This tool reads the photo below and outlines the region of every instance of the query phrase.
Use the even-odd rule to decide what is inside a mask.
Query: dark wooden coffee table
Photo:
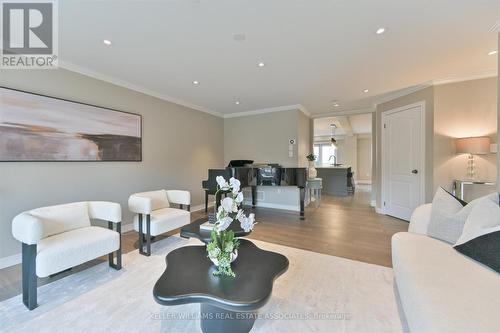
[[[206,222],[209,218],[200,218],[185,226],[181,228],[180,236],[184,238],[196,238],[200,240],[205,243],[210,242],[210,238],[211,230],[200,230],[200,225]],[[236,237],[243,237],[249,235],[252,231],[246,232],[240,227],[240,222],[236,221],[229,226],[228,230],[233,230]]]
[[[203,332],[229,332],[234,333],[249,332],[255,321],[257,314],[257,310],[267,303],[271,296],[274,280],[288,269],[289,263],[287,258],[280,254],[263,250],[248,240],[241,238],[237,261],[232,263],[232,268],[237,277],[213,276],[215,267],[207,257],[205,246],[186,246],[171,251],[166,257],[167,268],[154,286],[153,293],[155,300],[160,304],[169,306],[192,303],[200,303],[200,314],[201,328]]]

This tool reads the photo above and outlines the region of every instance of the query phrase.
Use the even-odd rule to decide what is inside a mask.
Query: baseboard
[[[385,216],[385,212],[383,208],[375,207],[375,209],[376,213],[380,214],[384,214]]]
[[[199,204],[201,205],[196,205],[191,207],[191,212],[193,212],[200,211],[205,209],[205,204]],[[212,203],[208,205],[208,208],[210,208],[214,206],[214,204]]]
[[[123,233],[125,233],[133,230],[133,223],[128,223],[126,224],[122,224],[121,231]]]
[[[121,228],[122,233],[128,232],[134,230],[133,225],[133,223],[126,223],[122,222],[122,230]],[[190,211],[193,212],[200,211],[205,209],[205,205],[203,204],[198,205],[192,206]],[[213,204],[209,204],[208,209],[213,208],[214,205]]]
[[[2,258],[0,258],[0,269],[1,269],[16,265],[21,263],[22,259],[22,257],[21,253],[19,253],[17,254]]]
[[[357,180],[356,179],[355,184],[360,185],[371,185],[372,183],[372,181],[370,180]]]
[[[261,202],[257,202],[256,205],[256,207],[270,208],[277,209],[294,211],[299,212],[300,210],[299,206],[291,205],[276,204],[272,203]],[[251,201],[244,201],[244,205],[248,205],[250,206],[252,205]]]

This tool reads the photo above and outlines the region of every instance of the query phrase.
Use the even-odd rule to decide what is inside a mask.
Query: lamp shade
[[[460,138],[456,139],[455,143],[456,147],[456,154],[475,154],[477,155],[490,153],[490,137],[468,137],[466,138]]]

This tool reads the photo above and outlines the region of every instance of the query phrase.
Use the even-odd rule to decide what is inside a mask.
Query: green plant
[[[221,200],[219,206],[215,208],[215,214],[216,220],[211,235],[211,241],[207,244],[206,248],[208,256],[217,267],[213,275],[222,275],[234,277],[235,275],[231,268],[231,261],[235,259],[239,245],[239,241],[235,236],[233,231],[227,228],[235,221],[239,221],[241,227],[245,232],[249,232],[253,229],[255,221],[255,214],[251,213],[247,217],[241,207],[244,198],[241,189],[241,182],[233,177],[227,181],[221,176],[217,176],[216,179],[218,185],[218,189],[215,196],[220,192],[226,193],[226,197]]]
[[[306,156],[307,160],[311,161],[315,161],[317,157],[317,156],[311,153],[312,154],[310,154]]]
[[[234,236],[234,232],[231,230],[223,231],[218,234],[216,230],[212,230],[211,235],[211,241],[207,244],[207,248],[208,256],[211,260],[216,259],[218,263],[217,269],[213,274],[216,276],[224,275],[227,276],[235,277],[235,275],[231,268],[231,254],[235,254],[239,246],[239,240]]]

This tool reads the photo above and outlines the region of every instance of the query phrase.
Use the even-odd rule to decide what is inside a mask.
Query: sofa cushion
[[[87,202],[75,202],[77,203],[72,203],[39,208],[29,211],[28,213],[40,219],[43,224],[43,238],[47,237],[75,229],[90,226],[90,221]]]
[[[37,247],[36,268],[36,274],[40,277],[46,277],[50,275],[81,264],[88,261],[118,250],[120,246],[120,237],[119,233],[105,228],[93,226],[89,226],[54,235],[43,239],[39,242]]]
[[[185,225],[190,223],[190,213],[184,210],[173,208],[165,208],[156,210],[151,213],[151,228],[150,232],[152,236],[156,236],[163,233],[179,228]],[[138,219],[137,214],[134,218],[134,229],[139,232]],[[143,222],[143,232],[146,233],[146,220],[144,217]]]
[[[447,243],[422,235],[403,232],[395,234],[392,238],[392,259],[396,282],[407,321],[412,332],[448,332],[461,333],[480,332],[484,333],[497,332],[499,327],[498,312],[500,308],[500,275],[492,270],[477,263],[456,251]]]

